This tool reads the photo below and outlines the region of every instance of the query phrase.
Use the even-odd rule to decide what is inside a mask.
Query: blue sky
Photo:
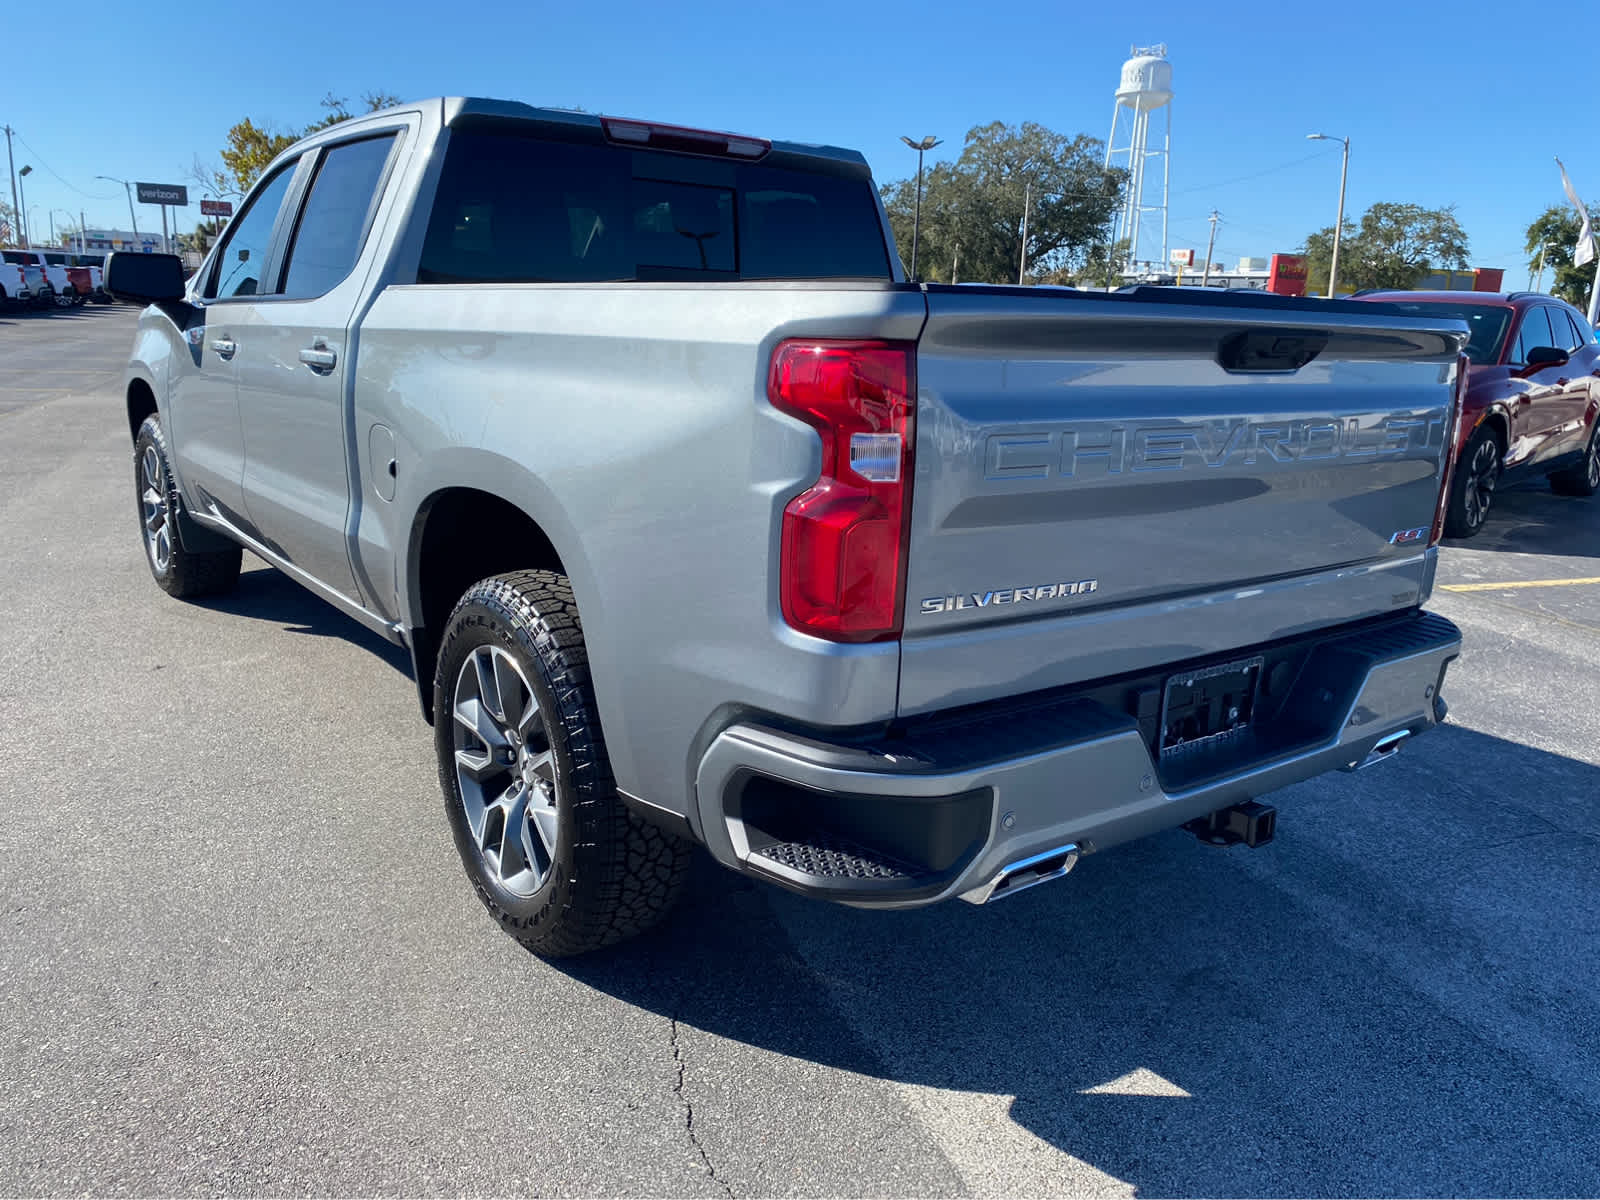
[[[37,233],[83,210],[91,227],[128,226],[123,190],[95,175],[181,183],[196,154],[214,160],[228,126],[245,116],[291,128],[317,118],[320,97],[383,90],[401,95],[478,94],[859,148],[882,181],[911,174],[916,162],[898,135],[944,137],[933,157],[956,154],[969,127],[997,119],[1107,136],[1120,64],[1133,43],[1167,42],[1174,71],[1171,244],[1204,250],[1209,210],[1220,209],[1219,259],[1293,249],[1310,229],[1332,224],[1338,189],[1339,145],[1304,140],[1312,130],[1352,137],[1348,210],[1357,215],[1376,200],[1456,205],[1477,265],[1508,267],[1508,286],[1525,284],[1524,228],[1541,210],[1563,200],[1553,157],[1561,155],[1581,192],[1600,202],[1600,121],[1564,98],[1587,89],[1537,84],[1594,78],[1594,63],[1565,53],[1565,33],[1540,49],[1503,6],[1484,3],[1148,3],[1141,5],[894,3],[498,3],[449,6],[413,0],[159,6],[77,1],[69,6],[13,5],[0,120],[18,130],[17,166],[32,162],[26,193]],[[159,209],[140,207],[140,229],[159,228]]]

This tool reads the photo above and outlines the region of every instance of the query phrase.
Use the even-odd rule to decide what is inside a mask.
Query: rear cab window
[[[333,145],[325,151],[307,195],[289,253],[281,295],[286,298],[307,298],[323,295],[347,277],[355,265],[365,241],[379,189],[397,135],[386,134]]]
[[[872,185],[867,178],[614,145],[553,141],[528,133],[470,127],[452,131],[424,243],[417,281],[429,283],[866,279],[887,281],[893,278]]]

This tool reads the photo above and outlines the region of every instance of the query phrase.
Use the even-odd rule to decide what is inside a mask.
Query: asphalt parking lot
[[[810,903],[700,864],[689,901],[659,936],[572,964],[542,964],[497,931],[470,894],[443,821],[430,745],[402,655],[250,557],[238,594],[202,605],[170,601],[150,582],[137,532],[119,377],[135,316],[130,308],[0,315],[0,805],[0,1193],[483,1193],[708,1195],[1574,1195],[1600,1192],[1600,506],[1533,488],[1506,493],[1482,538],[1445,548],[1435,608],[1462,626],[1466,649],[1447,680],[1451,723],[1372,771],[1323,778],[1277,793],[1279,836],[1268,848],[1216,850],[1178,832],[1088,858],[1069,879],[998,905],[873,915]]]

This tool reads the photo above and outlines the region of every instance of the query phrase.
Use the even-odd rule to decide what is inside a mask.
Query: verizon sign
[[[187,206],[187,188],[182,185],[169,185],[139,182],[135,184],[139,203],[176,206]]]

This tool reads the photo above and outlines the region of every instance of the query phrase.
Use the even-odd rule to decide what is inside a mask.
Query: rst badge
[[[1413,544],[1426,541],[1431,531],[1431,527],[1418,527],[1394,532],[1388,540],[1390,545],[1400,546]]]
[[[920,613],[928,615],[1048,600],[1081,597],[1094,593],[1098,588],[1098,579],[1033,586],[996,589],[981,593],[971,592],[955,595],[929,597],[920,601]]]

